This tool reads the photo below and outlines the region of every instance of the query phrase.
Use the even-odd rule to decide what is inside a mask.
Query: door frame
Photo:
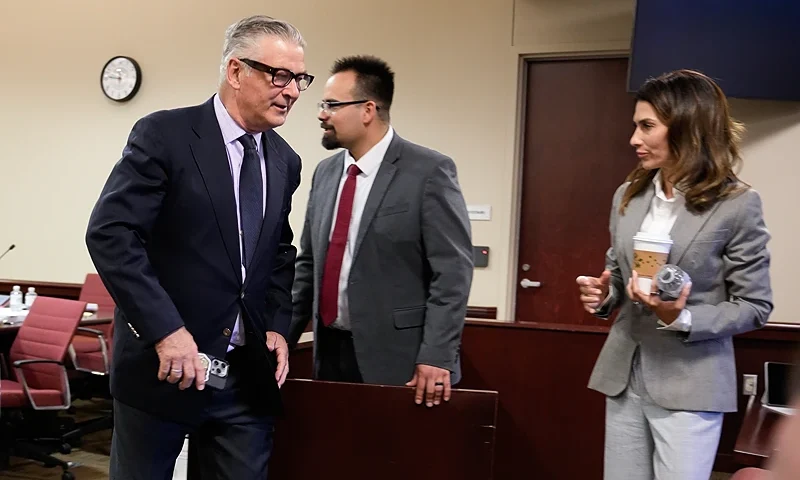
[[[517,65],[517,96],[514,133],[513,172],[511,216],[511,224],[508,247],[509,251],[506,282],[507,288],[505,303],[506,318],[501,320],[508,322],[517,322],[516,313],[517,288],[519,259],[522,197],[524,147],[526,127],[526,112],[528,73],[527,63],[531,62],[559,60],[592,60],[622,58],[630,59],[630,50],[626,48],[591,51],[582,50],[547,53],[531,53],[519,55]]]

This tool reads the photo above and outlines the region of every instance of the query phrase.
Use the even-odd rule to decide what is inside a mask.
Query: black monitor
[[[647,78],[678,69],[692,69],[700,71],[716,80],[728,97],[800,101],[800,0],[637,0],[635,12],[628,80],[628,91],[636,91]]]
[[[790,406],[795,397],[793,390],[795,375],[794,371],[797,367],[793,364],[778,362],[765,362],[765,394],[764,399],[766,404],[771,406],[786,407]]]

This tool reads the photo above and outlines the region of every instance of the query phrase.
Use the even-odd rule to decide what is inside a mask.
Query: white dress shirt
[[[651,202],[650,207],[640,228],[641,232],[649,234],[669,235],[677,219],[678,213],[685,207],[685,198],[681,192],[673,187],[673,198],[668,198],[663,190],[660,169],[652,180],[655,186],[655,194]],[[689,332],[691,328],[691,312],[684,308],[677,319],[668,326],[659,318],[660,329],[673,330]],[[613,292],[613,286],[609,287],[609,295],[603,305],[610,299]]]
[[[239,238],[240,258],[243,258],[243,244],[241,220],[239,204],[239,184],[241,168],[244,158],[244,148],[238,140],[241,136],[247,133],[230,115],[217,95],[215,95],[213,100],[216,117],[223,137],[233,182],[233,188],[235,199]],[[267,191],[265,158],[262,146],[262,132],[252,134],[255,140],[258,153],[261,164],[262,188],[263,195],[262,206],[262,218],[266,205],[266,195]],[[239,313],[232,333],[228,352],[236,346],[245,345],[245,339],[242,333],[241,313]],[[246,270],[244,264],[241,264],[242,282],[246,277]]]
[[[334,216],[329,234],[329,241],[335,227],[339,202],[344,184],[347,177],[347,170],[350,165],[356,164],[362,172],[356,178],[356,185],[353,203],[353,207],[341,269],[339,280],[337,318],[332,326],[339,329],[350,330],[350,324],[347,291],[349,276],[353,258],[354,248],[362,216],[366,203],[379,168],[393,138],[393,130],[391,125],[383,138],[375,145],[358,161],[354,160],[349,151],[345,152],[343,168],[334,209]]]

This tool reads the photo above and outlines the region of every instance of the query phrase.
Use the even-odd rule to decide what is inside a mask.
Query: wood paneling
[[[470,319],[476,319],[493,320],[497,318],[497,307],[473,306],[467,306],[467,312],[466,317]]]
[[[744,420],[735,444],[734,460],[737,464],[755,467],[763,467],[766,461],[772,454],[772,446],[774,442],[773,432],[782,415],[762,407],[758,397],[751,397],[747,404],[744,414]]]
[[[540,325],[477,323],[472,321],[464,331],[462,351],[463,379],[459,387],[496,390],[500,393],[495,462],[495,479],[502,480],[539,478],[546,479],[600,479],[602,470],[604,401],[603,396],[586,388],[589,373],[600,350],[604,336],[600,332],[568,330],[560,327],[549,329]]]
[[[290,380],[282,387],[286,414],[276,425],[275,445],[270,464],[270,477],[286,480],[326,479],[333,480],[389,480],[430,479],[488,480],[492,478],[492,462],[494,458],[497,392],[455,392],[450,402],[431,408],[415,404],[413,391],[408,388]]]
[[[508,480],[546,478],[550,480],[602,479],[604,421],[604,396],[586,388],[592,367],[606,338],[607,326],[506,322],[468,321],[463,335],[462,356],[463,379],[458,388],[493,390],[499,392],[499,406],[496,437],[494,480]],[[800,345],[800,329],[792,325],[771,324],[761,330],[736,337],[734,341],[738,374],[750,373],[759,375],[759,396],[763,391],[763,362],[768,361],[791,361]],[[741,465],[736,463],[733,450],[744,416],[748,397],[740,396],[739,412],[726,414],[716,467],[720,471],[734,471]],[[296,378],[309,378],[311,373],[311,349],[306,347],[291,354],[291,375]]]
[[[0,292],[6,295],[12,290],[13,286],[17,285],[21,286],[23,292],[26,292],[28,287],[35,287],[38,294],[44,296],[67,299],[77,300],[80,294],[82,284],[72,283],[50,282],[19,280],[0,279]]]

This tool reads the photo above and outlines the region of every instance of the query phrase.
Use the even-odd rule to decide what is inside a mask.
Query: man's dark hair
[[[374,56],[351,56],[338,59],[334,64],[331,70],[331,74],[351,71],[356,74],[356,91],[353,92],[357,99],[368,99],[374,101],[379,107],[378,111],[379,117],[385,121],[389,121],[389,113],[393,98],[394,88],[394,73],[386,62]]]

